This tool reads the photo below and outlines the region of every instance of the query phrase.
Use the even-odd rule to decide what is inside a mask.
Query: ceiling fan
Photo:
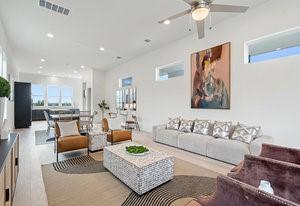
[[[191,6],[191,9],[189,9],[180,13],[174,15],[160,21],[158,22],[161,24],[170,24],[171,20],[181,17],[188,14],[191,14],[193,19],[196,21],[198,33],[198,37],[199,39],[204,38],[205,34],[204,32],[205,26],[205,19],[211,11],[212,12],[228,12],[239,13],[243,13],[247,11],[249,7],[245,6],[224,5],[216,4],[212,4],[213,0],[182,0]]]

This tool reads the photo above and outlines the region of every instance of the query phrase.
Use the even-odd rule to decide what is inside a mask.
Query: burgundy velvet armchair
[[[300,165],[300,151],[299,149],[291,148],[280,146],[268,144],[262,144],[262,147],[261,152],[259,156],[263,157],[291,163]],[[231,170],[231,172],[236,172],[241,169],[242,166],[244,161],[243,161],[240,163]]]
[[[261,180],[266,180],[270,182],[272,187],[274,191],[275,196],[281,197],[295,203],[300,204],[300,165],[290,163],[263,157],[249,155],[245,155],[245,159],[241,169],[235,172],[231,172],[227,175],[237,180],[252,186],[257,187],[259,186]]]
[[[227,176],[220,175],[217,179],[217,185],[216,192],[211,196],[201,197],[197,200],[193,200],[185,206],[299,206],[299,205],[290,201],[284,199],[280,197],[264,192],[251,185],[244,183]]]

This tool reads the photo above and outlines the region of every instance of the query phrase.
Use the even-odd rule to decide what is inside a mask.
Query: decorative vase
[[[269,182],[265,180],[261,180],[260,182],[259,189],[268,193],[273,194],[274,194],[274,191],[272,187],[271,186],[270,182]]]
[[[4,113],[5,101],[5,97],[0,97],[0,138],[1,140],[2,128],[3,130],[4,117]]]

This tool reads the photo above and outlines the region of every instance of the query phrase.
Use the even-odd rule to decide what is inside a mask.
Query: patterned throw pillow
[[[193,133],[195,133],[205,135],[209,135],[211,133],[210,130],[211,125],[211,121],[207,120],[197,120],[196,118],[194,125]]]
[[[215,121],[213,131],[213,137],[220,138],[229,139],[229,135],[231,126],[232,126],[232,122],[221,122]]]
[[[194,121],[190,120],[186,120],[182,119],[180,122],[180,124],[179,131],[184,132],[192,132],[192,128]]]
[[[248,126],[238,123],[234,132],[231,138],[231,139],[240,141],[248,144],[252,141],[258,137],[262,134],[260,126]]]
[[[166,129],[178,130],[179,128],[180,122],[180,118],[178,117],[174,118],[168,118],[168,123],[167,121]]]

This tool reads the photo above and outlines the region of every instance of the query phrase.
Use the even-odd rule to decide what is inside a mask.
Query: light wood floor
[[[13,202],[13,206],[47,206],[48,204],[42,177],[41,168],[41,164],[45,164],[54,162],[56,157],[53,151],[53,147],[52,144],[36,146],[35,143],[35,130],[46,130],[46,122],[34,122],[30,129],[24,129],[16,130],[20,135],[20,171],[17,182],[16,190]],[[176,157],[222,174],[226,174],[233,166],[225,163],[214,160],[195,154],[171,147],[153,142],[152,139],[151,134],[144,132],[134,132],[133,140],[146,145],[173,155]],[[97,155],[97,153],[93,153],[93,155]]]

